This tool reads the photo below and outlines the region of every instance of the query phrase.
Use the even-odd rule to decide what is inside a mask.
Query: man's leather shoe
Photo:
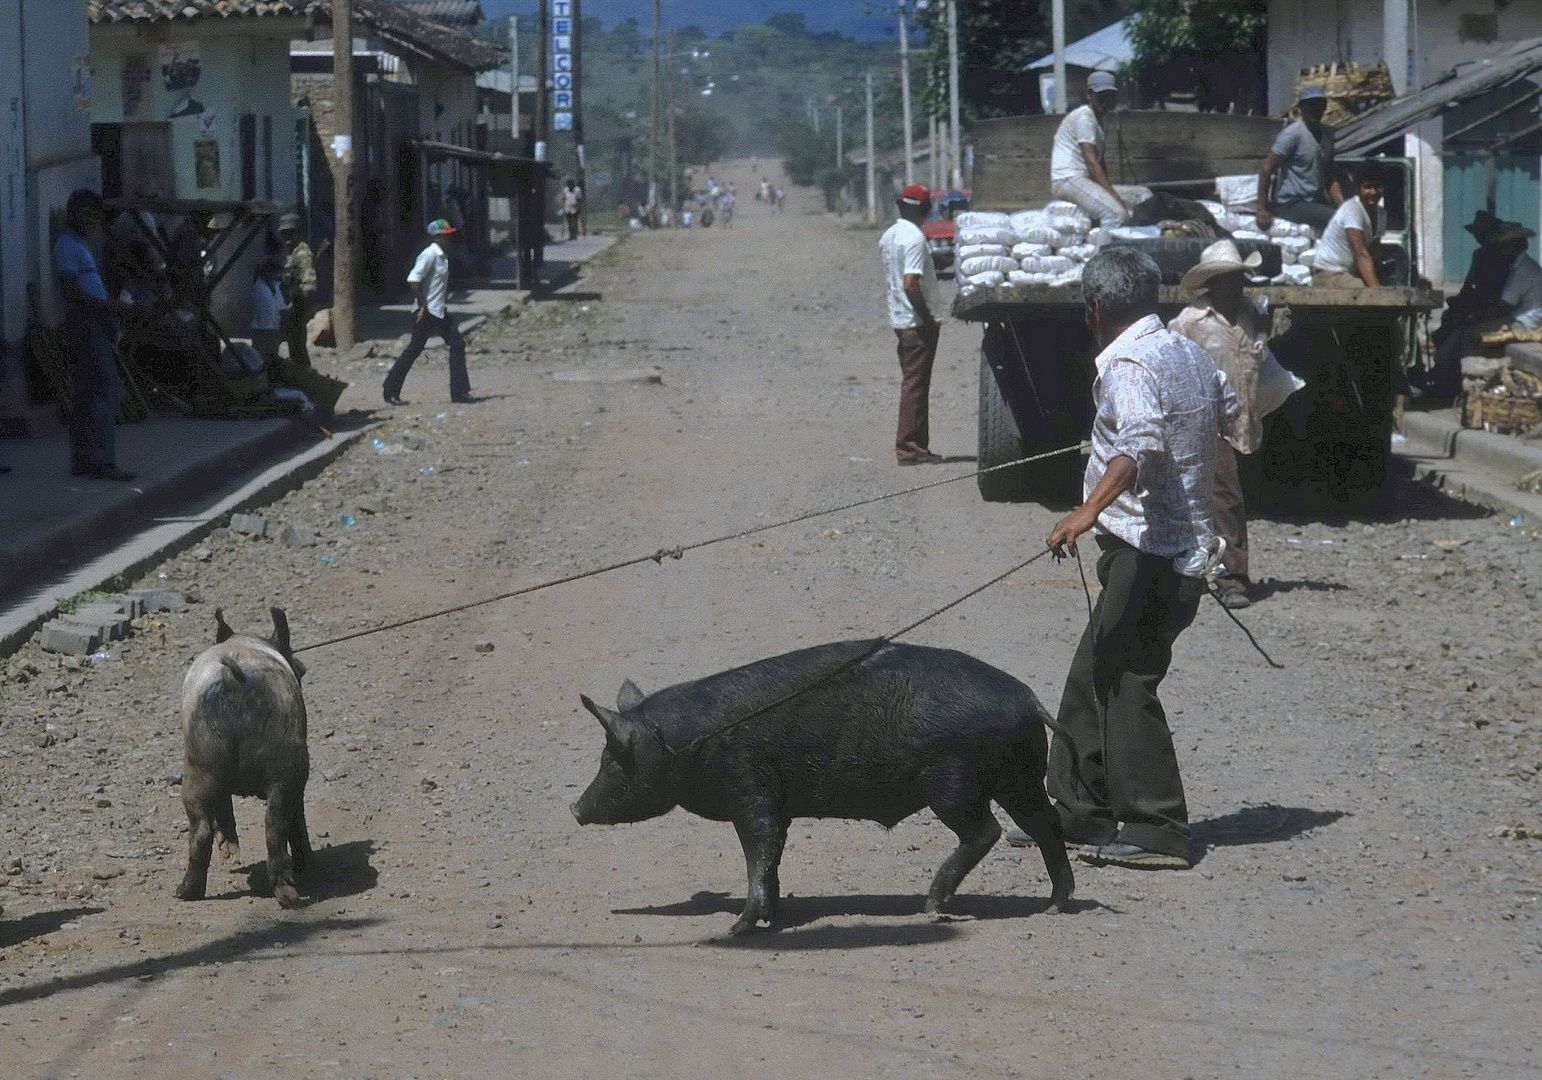
[[[383,399],[386,404],[394,406],[401,406],[407,404],[399,395],[388,392],[384,392]]]
[[[478,403],[481,399],[471,394],[464,395],[452,395],[451,399],[452,403],[463,404]]]

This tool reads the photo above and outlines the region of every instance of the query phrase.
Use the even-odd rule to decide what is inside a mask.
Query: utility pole
[[[835,162],[837,169],[843,169],[844,150],[843,111],[841,103],[837,102],[835,106],[836,123],[835,146]]]
[[[657,155],[659,139],[660,81],[660,0],[653,0],[653,30],[652,34],[653,70],[652,99],[651,105],[648,188],[648,205],[656,208],[658,199],[657,170]]]
[[[949,67],[949,149],[951,169],[951,183],[954,188],[961,188],[963,183],[960,159],[960,104],[958,30],[957,15],[957,0],[947,0]]]
[[[518,31],[518,13],[511,13],[509,17],[509,26],[511,61],[510,69],[511,77],[511,135],[515,155],[523,156],[523,145],[521,139],[521,106],[519,94],[520,72],[519,38]]]
[[[933,190],[939,189],[941,185],[940,160],[941,152],[938,119],[935,110],[931,109],[928,114],[929,130],[929,175],[930,185]]]
[[[351,0],[332,0],[333,60],[333,103],[334,133],[332,141],[334,189],[334,240],[332,324],[337,350],[349,350],[355,343],[355,251],[357,242],[354,169],[353,126],[353,90]]]
[[[536,161],[543,162],[547,160],[547,128],[549,112],[548,90],[551,41],[550,30],[549,0],[537,0],[538,11],[537,28],[538,39],[537,60],[537,98],[536,111],[533,122],[534,156]]]
[[[865,76],[866,115],[866,195],[867,209],[866,220],[869,225],[876,224],[876,180],[874,154],[874,130],[873,81],[872,70],[868,69]]]
[[[913,169],[913,147],[907,12],[903,4],[907,0],[903,0],[899,13],[900,55],[900,65],[904,138],[904,178],[906,186],[914,182]]]
[[[1065,64],[1065,0],[1052,0],[1052,35],[1053,57],[1054,109],[1057,114],[1067,113],[1066,69]]]
[[[572,0],[573,38],[573,130],[576,148],[576,179],[581,196],[580,203],[580,226],[582,235],[587,235],[587,206],[589,195],[586,180],[586,166],[583,127],[582,88],[582,29],[581,0]]]
[[[675,223],[680,209],[677,190],[677,178],[678,174],[674,100],[674,87],[676,72],[673,66],[677,61],[675,57],[675,33],[671,30],[668,41],[668,55],[671,66],[666,93],[668,125],[669,155],[668,162],[671,223]]]

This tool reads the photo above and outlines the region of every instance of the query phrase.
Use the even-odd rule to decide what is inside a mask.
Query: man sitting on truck
[[[1085,104],[1069,112],[1059,126],[1054,137],[1051,161],[1051,191],[1056,198],[1069,201],[1084,209],[1099,225],[1112,226],[1123,224],[1130,217],[1130,210],[1109,179],[1103,160],[1104,136],[1101,119],[1115,108],[1118,98],[1117,84],[1112,74],[1095,70],[1088,78]]]
[[[1275,217],[1308,225],[1320,236],[1326,229],[1337,207],[1345,202],[1338,181],[1328,181],[1333,159],[1333,133],[1322,121],[1328,103],[1322,86],[1307,84],[1299,92],[1297,106],[1300,118],[1282,129],[1276,137],[1259,173],[1257,200],[1257,225],[1267,233]],[[1278,191],[1271,191],[1276,173],[1279,177]]]
[[[1344,201],[1332,217],[1317,244],[1312,282],[1314,286],[1338,288],[1380,287],[1373,249],[1380,232],[1378,211],[1383,192],[1383,183],[1379,174],[1368,166],[1361,166],[1357,173],[1357,195]]]

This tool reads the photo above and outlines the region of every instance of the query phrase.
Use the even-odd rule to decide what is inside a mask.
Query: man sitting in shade
[[[1308,84],[1301,87],[1297,103],[1298,119],[1281,130],[1275,139],[1259,173],[1257,225],[1266,233],[1275,218],[1308,225],[1320,235],[1325,231],[1337,207],[1345,201],[1337,181],[1328,182],[1333,160],[1333,132],[1322,123],[1328,101],[1321,86]],[[1276,175],[1279,179],[1277,191],[1274,185]]]
[[[1051,189],[1055,198],[1069,201],[1084,209],[1099,225],[1112,226],[1123,224],[1130,216],[1130,210],[1109,179],[1103,160],[1105,138],[1101,119],[1114,110],[1118,100],[1117,84],[1113,74],[1094,70],[1088,78],[1085,104],[1069,112],[1059,126],[1054,139],[1051,160]]]

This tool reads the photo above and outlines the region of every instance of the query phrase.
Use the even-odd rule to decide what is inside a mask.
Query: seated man
[[[1284,220],[1309,225],[1320,235],[1325,231],[1337,207],[1344,201],[1339,184],[1327,180],[1333,157],[1333,131],[1322,124],[1328,101],[1321,86],[1309,84],[1301,87],[1297,104],[1300,118],[1282,129],[1276,137],[1259,173],[1257,225],[1267,233],[1276,216]],[[1279,178],[1278,190],[1273,190],[1276,174]]]
[[[1056,198],[1069,201],[1084,209],[1099,225],[1112,226],[1123,224],[1130,216],[1129,209],[1110,181],[1103,162],[1104,133],[1100,120],[1117,106],[1118,92],[1113,74],[1096,70],[1088,78],[1085,104],[1068,113],[1057,129],[1053,144],[1051,163],[1051,191]]]
[[[1317,246],[1312,282],[1315,286],[1342,288],[1376,287],[1380,285],[1372,249],[1379,232],[1377,211],[1383,194],[1383,183],[1378,173],[1368,167],[1362,167],[1357,176],[1357,194],[1343,202],[1333,215]]]

